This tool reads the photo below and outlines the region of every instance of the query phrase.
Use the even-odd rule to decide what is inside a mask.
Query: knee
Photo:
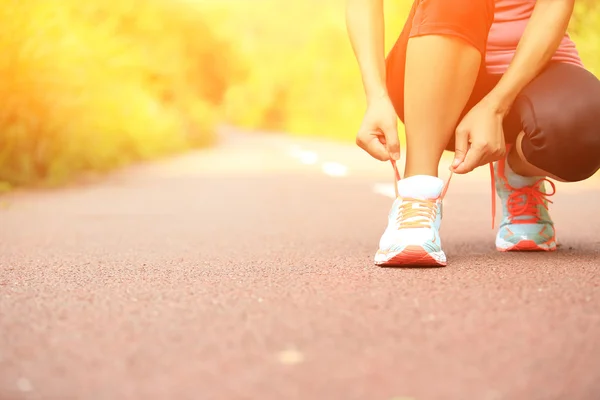
[[[554,176],[565,182],[578,182],[583,181],[593,176],[600,168],[600,164],[596,159],[596,162],[589,162],[595,160],[586,160],[587,162],[578,164],[574,163],[569,165],[570,164],[565,164],[561,166],[557,166],[553,171],[548,171]]]
[[[600,167],[600,126],[597,121],[600,110],[600,81],[591,72],[579,67],[564,63],[550,63],[548,67],[524,89],[513,106],[525,135],[521,147],[526,159],[535,166],[563,180],[572,182],[584,180],[596,173]]]
[[[538,125],[526,131],[521,146],[525,157],[530,163],[562,180],[569,182],[577,182],[587,179],[596,173],[600,168],[600,127],[593,119],[600,114],[600,101],[589,103],[574,110],[568,107],[559,115],[546,116],[538,115]]]

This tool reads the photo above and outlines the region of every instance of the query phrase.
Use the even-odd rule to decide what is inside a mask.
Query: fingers
[[[389,154],[384,144],[380,140],[378,136],[373,135],[369,134],[365,135],[360,133],[357,137],[356,144],[370,155],[378,160],[383,161],[387,161],[390,159]]]
[[[469,135],[468,131],[459,127],[456,131],[455,136],[455,155],[454,160],[451,166],[451,170],[455,170],[459,165],[464,162],[469,146]]]
[[[400,159],[400,148],[399,137],[397,127],[398,126],[393,124],[383,127],[385,139],[386,148],[390,158],[396,161]]]
[[[462,162],[454,168],[454,172],[460,174],[464,174],[470,172],[482,164],[482,160],[484,160],[487,155],[485,151],[485,147],[472,145],[467,151]]]
[[[370,154],[375,158],[381,161],[389,161],[390,157],[388,152],[384,145],[377,139],[374,139],[369,142],[369,145],[366,151]]]
[[[465,174],[472,171],[478,167],[497,160],[503,157],[505,153],[505,148],[501,146],[492,146],[487,143],[473,143],[467,151],[463,162],[453,169],[453,171],[459,174]]]
[[[357,145],[366,151],[375,158],[382,161],[395,160],[400,160],[400,144],[398,134],[398,118],[390,99],[386,96],[370,104],[367,109],[361,127],[357,136]]]

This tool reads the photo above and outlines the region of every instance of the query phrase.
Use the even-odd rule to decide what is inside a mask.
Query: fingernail
[[[392,156],[393,159],[397,161],[400,159],[400,154],[398,153],[394,153]]]

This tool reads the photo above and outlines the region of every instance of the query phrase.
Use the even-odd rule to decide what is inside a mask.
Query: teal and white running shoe
[[[496,190],[501,201],[503,210],[503,218],[496,237],[496,246],[499,251],[555,251],[557,246],[554,224],[548,212],[549,201],[547,197],[555,194],[556,189],[553,182],[543,177],[523,177],[512,171],[505,158],[494,164],[494,174]],[[545,182],[549,183],[552,188],[552,193],[546,193]]]

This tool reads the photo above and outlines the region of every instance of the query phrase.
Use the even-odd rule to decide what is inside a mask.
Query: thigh
[[[560,178],[569,181],[577,181],[585,179],[594,174],[600,167],[600,125],[598,121],[600,114],[600,81],[590,72],[578,66],[564,63],[552,63],[525,88],[517,98],[505,122],[508,131],[524,131],[522,149],[525,157],[531,164]]]

